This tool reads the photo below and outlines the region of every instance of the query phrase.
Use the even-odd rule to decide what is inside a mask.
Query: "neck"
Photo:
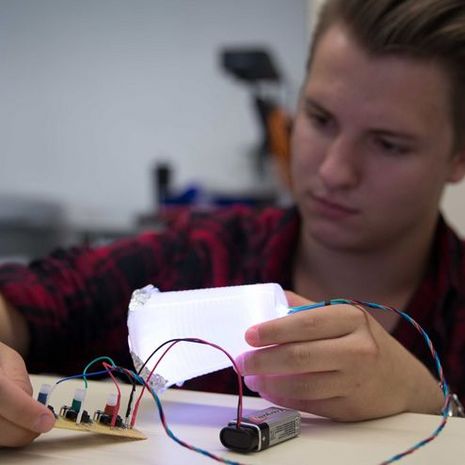
[[[338,297],[343,297],[375,302],[400,308],[404,308],[422,279],[427,262],[436,224],[435,222],[426,234],[424,228],[420,234],[414,234],[402,241],[396,241],[380,250],[366,252],[338,250],[329,248],[302,234],[298,249],[293,272],[295,292],[315,301]]]

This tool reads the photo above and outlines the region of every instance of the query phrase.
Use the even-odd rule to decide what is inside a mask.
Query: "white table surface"
[[[237,397],[233,396],[178,390],[168,390],[161,397],[170,429],[181,439],[232,460],[247,464],[279,465],[310,464],[376,465],[409,447],[430,434],[439,423],[439,416],[404,414],[379,420],[347,424],[338,423],[309,415],[303,416],[300,436],[257,453],[244,455],[230,452],[223,447],[219,440],[219,431],[227,422],[235,417]],[[142,403],[136,427],[148,436],[147,440],[135,441],[95,434],[54,429],[50,432],[41,436],[32,444],[24,448],[14,450],[0,449],[0,464],[69,465],[73,464],[118,465],[162,465],[179,464],[206,465],[218,462],[182,447],[167,436],[161,426],[153,399],[147,393]],[[401,460],[398,464],[444,465],[465,463],[465,419],[451,418],[439,437],[415,453]],[[103,409],[108,394],[115,391],[113,384],[106,382],[90,382],[84,408],[91,413],[97,409]],[[71,381],[58,385],[49,402],[58,410],[64,404],[70,405],[76,387],[83,387],[82,381]],[[245,413],[271,405],[260,398],[244,398]],[[35,393],[43,382],[55,383],[55,377],[32,376]],[[126,400],[130,387],[123,384],[123,396]]]

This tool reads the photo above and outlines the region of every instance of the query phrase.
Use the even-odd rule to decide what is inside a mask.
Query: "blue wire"
[[[82,373],[69,376],[58,380],[55,384],[59,384],[65,381],[81,378],[101,375],[108,374],[108,370],[103,370],[98,372],[86,373],[87,374]]]
[[[289,315],[304,311],[320,308],[327,306],[341,304],[360,305],[379,310],[388,311],[394,311],[411,324],[417,329],[426,341],[432,353],[435,366],[441,381],[441,387],[445,400],[444,406],[441,411],[441,415],[443,419],[441,423],[433,432],[429,437],[419,442],[406,451],[395,455],[380,465],[387,465],[398,461],[427,444],[437,437],[444,428],[447,422],[450,405],[450,391],[447,383],[442,374],[443,372],[441,363],[430,338],[421,326],[408,314],[397,309],[384,306],[376,303],[344,299],[330,299],[330,300],[318,302],[313,304],[298,306],[289,308],[288,313]]]
[[[216,456],[208,451],[188,444],[175,436],[175,435],[169,428],[165,420],[165,417],[162,405],[159,397],[151,386],[147,386],[156,404],[161,422],[165,426],[165,430],[168,436],[173,440],[180,445],[217,461],[220,461],[228,465],[245,465],[239,462],[233,461],[220,457]]]
[[[289,307],[288,314],[292,314],[338,304],[361,305],[378,310],[389,311],[394,311],[414,326],[422,335],[432,350],[436,367],[441,379],[441,387],[446,400],[443,408],[441,412],[443,418],[442,422],[429,437],[419,442],[406,451],[395,455],[380,465],[386,465],[396,462],[435,439],[444,428],[446,424],[448,416],[450,399],[450,393],[448,385],[441,375],[442,373],[442,367],[438,356],[434,354],[435,351],[431,340],[426,332],[408,314],[395,309],[371,302],[355,301],[347,299],[333,299],[325,301],[319,302],[312,304],[293,307]],[[170,438],[180,445],[215,460],[220,461],[228,465],[242,465],[241,463],[216,456],[206,450],[188,444],[175,436],[166,423],[164,412],[160,399],[152,387],[146,384],[142,377],[131,370],[126,370],[121,367],[114,365],[111,370],[129,373],[140,385],[146,385],[156,404],[160,419],[167,434]],[[101,375],[108,374],[108,370],[103,370],[97,372],[77,374],[60,379],[55,384],[59,384],[65,381],[78,378],[83,378]],[[97,359],[88,364],[86,368],[90,366]]]

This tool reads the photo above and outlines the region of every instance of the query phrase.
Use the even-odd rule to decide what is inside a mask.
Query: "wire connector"
[[[452,393],[451,395],[448,414],[449,417],[460,417],[465,418],[465,409],[463,405],[457,395],[458,394]]]

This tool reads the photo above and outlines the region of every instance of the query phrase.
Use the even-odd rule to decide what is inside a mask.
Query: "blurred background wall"
[[[129,227],[135,214],[152,207],[151,168],[156,160],[169,160],[175,171],[175,182],[181,185],[192,182],[221,189],[246,189],[255,182],[247,153],[259,136],[248,92],[224,73],[219,64],[218,52],[225,46],[262,44],[273,51],[289,82],[288,103],[294,105],[303,71],[308,39],[307,0],[0,0],[0,193],[57,200],[63,204],[70,222],[79,227]]]

